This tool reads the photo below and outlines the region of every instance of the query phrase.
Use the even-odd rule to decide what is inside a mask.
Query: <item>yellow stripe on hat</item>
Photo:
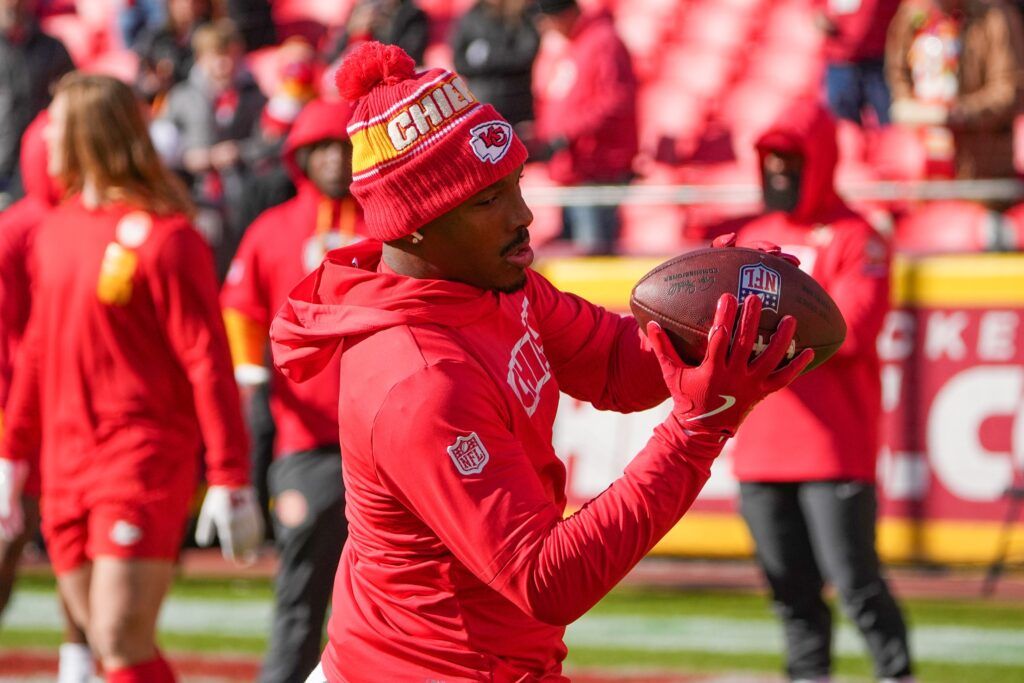
[[[350,127],[353,150],[353,175],[359,176],[384,165],[389,165],[400,158],[412,153],[445,132],[478,106],[478,102],[460,78],[454,74],[450,75],[403,107],[389,110],[387,118],[375,117],[363,122],[354,122]]]

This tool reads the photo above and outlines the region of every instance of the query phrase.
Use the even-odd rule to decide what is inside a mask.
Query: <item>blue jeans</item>
[[[884,63],[880,58],[852,63],[828,63],[826,74],[826,84],[829,106],[833,114],[838,118],[850,120],[858,124],[863,124],[862,113],[865,107],[870,107],[874,112],[879,125],[888,125],[891,98],[884,74]]]

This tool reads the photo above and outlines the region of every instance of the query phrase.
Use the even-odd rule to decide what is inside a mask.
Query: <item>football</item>
[[[667,332],[681,358],[688,363],[696,365],[702,361],[707,347],[707,339],[719,297],[725,293],[733,293],[741,303],[748,296],[758,296],[762,303],[758,337],[754,350],[755,355],[764,349],[782,316],[791,314],[798,322],[794,340],[786,356],[786,362],[807,347],[814,350],[815,357],[805,372],[822,364],[839,349],[846,336],[846,323],[835,302],[813,278],[781,257],[749,248],[731,247],[700,249],[678,256],[658,266],[641,278],[632,291],[630,306],[643,331],[650,320],[658,322]]]

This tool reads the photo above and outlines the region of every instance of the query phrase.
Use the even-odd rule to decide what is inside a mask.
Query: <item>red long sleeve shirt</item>
[[[332,252],[323,266],[294,291],[272,327],[275,361],[300,381],[326,367],[340,344],[342,381],[339,410],[350,535],[337,573],[324,667],[329,681],[390,680],[502,681],[561,680],[564,628],[598,601],[679,519],[705,482],[720,444],[695,443],[671,420],[662,425],[616,483],[568,519],[564,519],[566,471],[550,445],[559,389],[604,409],[628,411],[652,407],[668,395],[655,359],[640,348],[636,323],[560,292],[532,271],[523,290],[512,295],[487,292],[456,282],[413,279],[393,274],[380,262],[380,244],[368,243]]]
[[[127,486],[160,485],[151,479],[170,461],[193,467],[203,442],[206,449],[207,477],[212,485],[248,484],[247,446],[226,339],[217,300],[217,287],[209,248],[183,218],[156,216],[120,203],[88,210],[76,195],[54,210],[38,229],[34,254],[33,309],[9,400],[3,456],[24,460],[41,444],[44,493],[120,491]]]

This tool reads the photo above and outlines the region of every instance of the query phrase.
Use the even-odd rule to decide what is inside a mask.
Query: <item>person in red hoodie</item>
[[[541,155],[551,154],[548,166],[550,177],[561,185],[620,184],[629,182],[633,175],[633,161],[638,151],[637,82],[628,50],[617,34],[611,14],[604,10],[582,11],[575,0],[542,0],[538,3],[541,31],[555,33],[568,40],[568,46],[560,55],[560,63],[551,67],[551,72],[558,75],[541,85],[537,100],[536,142],[530,146],[544,150]],[[613,253],[620,229],[617,206],[565,206],[564,217],[566,231],[580,251],[587,254]]]
[[[29,271],[29,259],[38,226],[59,201],[60,191],[57,182],[47,173],[47,147],[42,133],[50,120],[45,108],[27,128],[21,142],[20,168],[26,196],[0,215],[0,435],[3,430],[3,416],[13,375],[19,344],[24,334],[31,307],[31,275]],[[24,520],[23,531],[9,541],[0,538],[0,615],[4,611],[13,589],[18,564],[25,544],[38,532],[40,484],[38,463],[32,463],[21,494]],[[95,670],[92,654],[83,631],[75,625],[62,602],[62,609],[65,619],[64,642],[60,645],[58,683],[89,683]]]
[[[529,267],[533,259],[528,230],[532,217],[518,185],[527,152],[509,124],[491,106],[478,102],[458,75],[438,68],[416,73],[412,59],[396,47],[367,42],[349,55],[338,73],[339,91],[355,103],[349,129],[353,146],[353,193],[364,209],[369,240],[329,253],[322,265],[293,290],[270,327],[275,362],[289,378],[302,382],[328,371],[340,353],[339,422],[349,535],[336,575],[327,647],[309,682],[434,680],[563,681],[564,628],[604,596],[682,516],[708,478],[710,465],[752,404],[793,379],[813,356],[808,352],[778,370],[796,322],[787,317],[762,355],[749,362],[761,302],[747,299],[731,353],[727,351],[739,308],[734,295],[723,295],[710,333],[708,354],[699,368],[683,365],[658,324],[649,325],[645,350],[634,318],[613,314],[554,287]],[[569,518],[564,518],[566,470],[550,443],[560,390],[602,408],[624,412],[649,408],[672,396],[673,410],[615,483]],[[722,394],[736,399],[734,407],[720,409]]]
[[[825,55],[827,63],[825,82],[829,106],[834,116],[862,125],[864,111],[870,108],[876,124],[884,126],[890,123],[890,94],[885,75],[885,52],[888,27],[899,7],[901,0],[818,0],[817,20],[825,34]]]
[[[834,299],[847,322],[848,335],[841,349],[826,363],[755,407],[736,439],[733,453],[735,474],[740,483],[740,508],[755,542],[757,558],[772,591],[775,609],[784,623],[788,674],[793,680],[825,681],[831,673],[832,615],[821,594],[825,580],[834,585],[844,609],[866,640],[879,680],[910,680],[912,664],[904,618],[883,577],[875,547],[876,498],[875,483],[881,412],[880,371],[875,343],[889,305],[889,248],[885,240],[838,196],[833,184],[838,155],[835,126],[827,110],[809,101],[790,109],[758,141],[766,214],[729,223],[741,246],[769,240],[800,259],[802,269],[814,277]]]
[[[274,622],[260,680],[269,683],[300,683],[318,663],[324,619],[334,575],[346,536],[338,429],[339,368],[336,358],[328,371],[301,385],[290,381],[278,371],[269,372],[265,364],[270,322],[294,286],[319,266],[328,251],[359,241],[363,226],[361,210],[350,194],[352,148],[346,129],[352,111],[348,102],[313,100],[299,115],[284,144],[284,161],[298,189],[297,197],[264,212],[245,233],[222,290],[221,301],[239,383],[248,388],[270,381],[270,409],[277,428],[275,459],[269,470],[269,490],[274,499],[273,515],[280,565],[276,576]]]
[[[111,77],[73,73],[60,81],[50,110],[48,170],[70,194],[39,226],[31,256],[32,312],[21,347],[7,406],[0,460],[5,476],[1,487],[0,534],[9,539],[23,528],[19,497],[32,457],[39,452],[42,481],[42,526],[60,592],[77,624],[84,628],[110,683],[169,683],[174,674],[155,648],[156,616],[171,579],[196,483],[200,449],[205,446],[206,479],[211,483],[198,520],[197,541],[209,544],[216,529],[227,557],[244,557],[261,537],[261,520],[249,482],[246,442],[209,248],[187,220],[191,207],[185,187],[158,161],[137,102],[128,86]]]

